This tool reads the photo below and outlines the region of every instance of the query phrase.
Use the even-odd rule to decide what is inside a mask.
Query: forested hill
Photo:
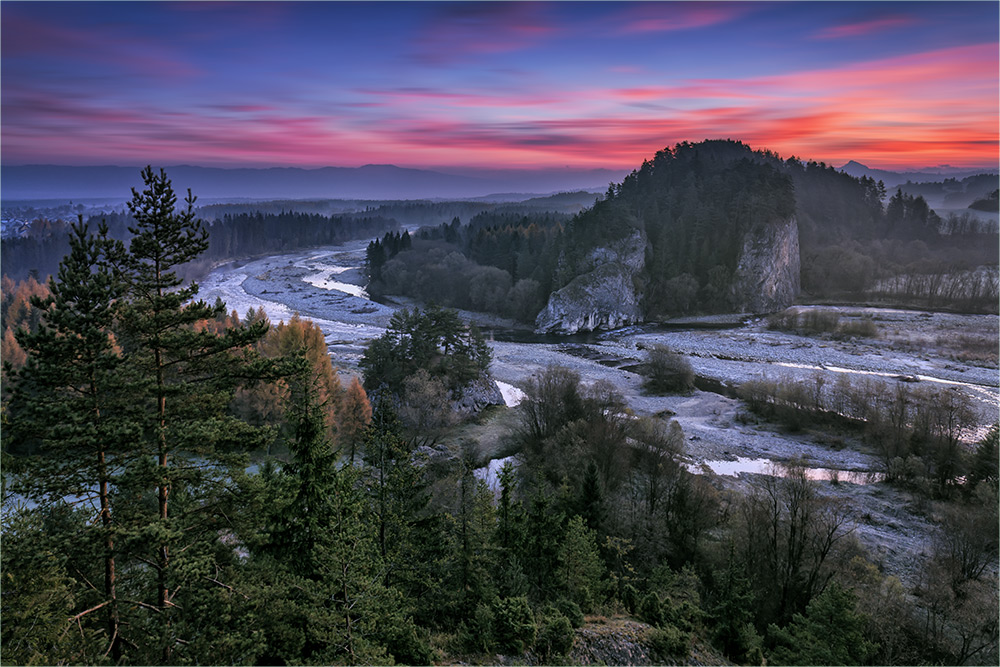
[[[825,164],[781,157],[769,151],[753,150],[739,141],[715,140],[698,143],[682,143],[659,152],[618,184],[611,185],[604,199],[569,223],[563,236],[559,270],[552,285],[554,291],[574,279],[591,252],[639,229],[648,238],[645,267],[638,277],[647,317],[696,310],[725,310],[728,286],[731,282],[744,237],[750,229],[793,217],[798,226],[802,290],[815,297],[861,296],[880,279],[914,270],[933,271],[947,265],[951,270],[996,264],[996,237],[969,220],[941,219],[920,196],[886,192],[884,185],[867,176],[856,178]],[[992,236],[993,243],[982,243],[984,236]]]
[[[714,140],[665,148],[609,189],[593,206],[574,215],[524,211],[502,216],[497,210],[468,216],[457,213],[451,221],[421,230],[404,249],[393,237],[371,245],[368,264],[372,294],[401,294],[447,306],[503,313],[544,330],[567,332],[581,328],[620,326],[630,321],[749,307],[763,313],[795,298],[849,302],[868,301],[903,306],[996,312],[998,243],[995,226],[986,227],[972,214],[937,215],[922,197],[902,190],[890,191],[870,176],[854,177],[824,164],[752,149],[737,140]],[[772,290],[754,303],[754,291]]]

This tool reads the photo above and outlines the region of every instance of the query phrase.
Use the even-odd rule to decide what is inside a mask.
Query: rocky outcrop
[[[458,414],[464,416],[475,415],[490,405],[506,405],[503,394],[495,381],[484,373],[477,379],[464,386],[460,391],[460,395],[455,397],[459,392],[453,392],[452,408]]]
[[[752,313],[769,313],[785,309],[793,303],[800,290],[800,262],[798,228],[795,217],[786,220],[755,226],[745,237],[731,287],[730,296],[733,307],[737,312]]]
[[[647,237],[640,231],[635,229],[631,235],[609,246],[593,249],[583,262],[586,271],[550,296],[548,303],[536,319],[536,331],[540,333],[570,334],[599,329],[611,329],[641,322],[644,318],[635,278],[644,270]],[[737,265],[729,287],[729,301],[734,311],[744,313],[768,313],[781,310],[794,303],[800,288],[800,270],[798,226],[794,216],[787,219],[754,226],[744,237]]]
[[[642,271],[645,262],[646,236],[639,230],[634,230],[629,236],[608,246],[593,249],[585,260],[590,269],[550,296],[549,302],[536,319],[536,331],[542,333],[570,334],[585,331],[616,328],[641,321],[643,317],[634,278]]]

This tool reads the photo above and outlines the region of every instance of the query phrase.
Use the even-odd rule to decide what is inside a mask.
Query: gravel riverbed
[[[511,340],[492,340],[494,379],[520,389],[549,366],[558,365],[576,371],[587,384],[602,380],[614,385],[635,415],[657,415],[677,420],[685,433],[688,459],[694,468],[720,461],[768,460],[780,463],[798,459],[810,468],[877,473],[881,464],[859,441],[820,433],[785,433],[775,427],[742,419],[742,401],[704,390],[681,396],[649,396],[642,391],[642,379],[633,368],[644,361],[645,349],[658,343],[688,357],[696,375],[733,387],[755,378],[806,380],[821,374],[830,386],[838,374],[876,376],[886,382],[917,381],[966,393],[975,407],[982,431],[997,420],[1000,409],[1000,375],[996,363],[998,317],[873,308],[812,306],[834,312],[843,320],[870,318],[880,329],[878,338],[836,340],[768,330],[765,320],[737,318],[734,328],[704,329],[699,326],[718,324],[718,318],[693,318],[669,322],[667,327],[647,325],[573,339],[532,338],[529,331]],[[382,334],[396,309],[415,303],[402,299],[376,303],[365,296],[362,267],[367,241],[354,241],[343,245],[219,266],[201,284],[200,297],[210,301],[220,297],[243,317],[249,308],[263,308],[272,321],[289,319],[294,312],[314,321],[322,330],[335,365],[353,374],[367,342]],[[849,499],[855,534],[886,568],[911,583],[935,529],[922,508],[907,494],[883,484],[861,484],[821,482],[823,494]],[[953,345],[955,339],[993,342],[993,358],[964,358]],[[460,313],[486,329],[509,332],[518,325],[500,318],[471,313]],[[721,482],[734,490],[750,482],[759,467],[740,473],[737,465]]]

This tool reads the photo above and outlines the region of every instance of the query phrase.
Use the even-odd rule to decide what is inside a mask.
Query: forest
[[[463,225],[458,218],[422,232],[403,253],[392,246],[386,254],[375,244],[368,262],[376,292],[399,293],[448,306],[498,312],[530,323],[552,293],[587,269],[588,253],[640,229],[648,239],[645,267],[641,276],[644,306],[648,319],[732,310],[726,291],[738,261],[741,239],[749,229],[795,216],[799,232],[802,291],[811,302],[858,302],[994,313],[999,296],[996,271],[982,272],[981,267],[997,267],[1000,244],[996,229],[968,213],[938,216],[921,195],[899,189],[893,194],[869,177],[856,178],[823,164],[751,149],[741,142],[717,140],[665,148],[618,184],[611,184],[603,198],[570,219],[537,213],[519,218],[480,214]],[[486,286],[488,293],[506,293],[514,305],[503,307],[503,300],[471,300],[465,292],[449,293],[434,276],[448,269]],[[531,280],[512,294],[519,281]]]
[[[995,664],[997,657],[996,579],[990,567],[997,551],[997,427],[969,454],[954,448],[962,410],[931,395],[919,398],[941,408],[916,432],[905,431],[916,396],[871,403],[885,419],[865,418],[895,471],[890,483],[906,485],[948,517],[922,568],[916,592],[908,591],[858,542],[842,505],[824,494],[797,463],[755,481],[746,494],[721,489],[683,464],[685,437],[676,421],[631,415],[614,387],[553,366],[529,380],[521,404],[511,410],[506,445],[522,463],[501,468],[495,489],[474,472],[483,464],[470,444],[451,457],[434,456],[435,446],[456,420],[449,406],[489,369],[491,354],[480,333],[448,309],[398,311],[385,334],[367,345],[359,378],[335,370],[318,327],[297,317],[273,327],[260,311],[239,318],[222,303],[207,304],[176,270],[211,251],[209,228],[194,213],[192,198],[179,205],[166,173],[145,170],[145,188],[129,204],[133,230],[126,245],[104,225],[73,224],[67,253],[49,283],[7,281],[2,311],[18,354],[4,350],[2,660],[12,664],[494,664],[502,657],[538,664],[566,663],[583,622],[624,617],[642,624],[643,663],[686,661],[693,650],[742,664]],[[747,405],[767,419],[818,419],[837,408],[817,403],[808,386],[747,386]],[[690,382],[675,357],[656,349],[649,354],[650,391],[686,391]],[[510,239],[524,239],[530,229],[557,244],[561,221],[521,223],[504,224]],[[748,205],[751,212],[789,206],[787,179],[769,170],[774,196]],[[448,225],[418,241],[455,247],[459,226]],[[378,243],[404,257],[409,235],[392,232]],[[838,394],[846,406],[882,389],[846,387]]]

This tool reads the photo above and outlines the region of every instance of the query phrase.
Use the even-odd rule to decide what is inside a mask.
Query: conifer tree
[[[354,464],[358,448],[366,428],[372,419],[372,408],[365,391],[359,379],[355,377],[349,385],[343,399],[338,426],[339,442],[341,450],[347,457],[350,464]]]
[[[19,328],[16,338],[27,355],[26,365],[13,375],[14,389],[10,407],[12,440],[37,442],[40,453],[30,463],[20,481],[29,497],[61,502],[64,497],[96,497],[101,534],[101,554],[93,554],[104,566],[102,595],[109,654],[116,662],[121,656],[122,641],[117,590],[116,540],[112,503],[112,484],[118,484],[118,473],[133,454],[130,443],[136,434],[126,420],[130,410],[118,375],[123,363],[111,332],[116,300],[123,295],[123,286],[107,265],[107,255],[116,247],[107,237],[107,227],[102,225],[98,236],[92,236],[81,219],[72,229],[70,252],[60,264],[57,278],[49,280],[49,297],[32,296],[30,303],[44,314],[35,332]]]
[[[157,174],[148,166],[142,173],[144,191],[133,190],[128,208],[134,220],[128,252],[118,253],[117,265],[127,283],[128,297],[120,309],[121,343],[130,360],[132,392],[146,414],[142,423],[148,452],[155,464],[133,470],[135,481],[156,489],[156,520],[148,523],[140,518],[149,545],[155,545],[155,556],[151,559],[156,576],[156,606],[163,660],[168,662],[174,642],[170,639],[169,622],[176,605],[171,594],[172,548],[186,534],[170,514],[171,494],[178,485],[194,489],[213,473],[208,465],[183,465],[184,459],[197,455],[209,460],[220,449],[253,445],[256,432],[244,423],[226,416],[234,386],[264,370],[248,363],[249,346],[266,333],[266,323],[230,328],[222,336],[195,324],[224,314],[224,305],[194,301],[199,288],[193,283],[185,285],[177,270],[203,253],[208,248],[208,228],[194,215],[194,197],[189,193],[181,210],[169,179],[163,169]]]

